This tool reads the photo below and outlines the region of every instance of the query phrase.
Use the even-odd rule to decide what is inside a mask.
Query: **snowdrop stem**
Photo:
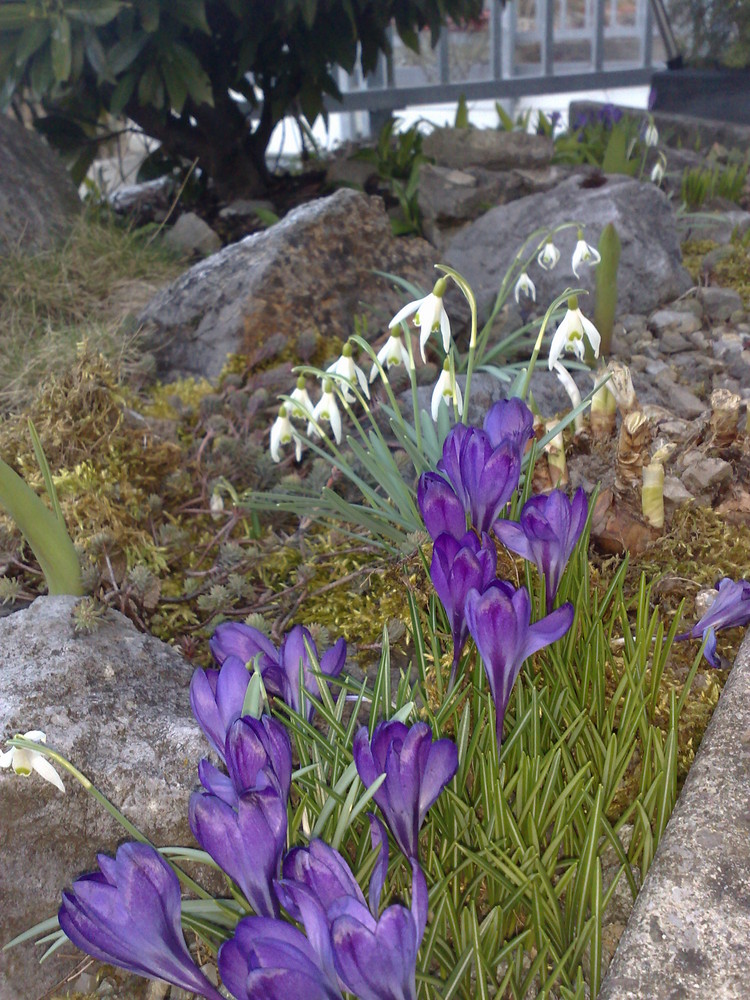
[[[59,752],[46,744],[33,741],[20,736],[16,736],[7,741],[8,745],[36,752],[48,758],[82,785],[85,790],[137,841],[158,849],[124,814],[117,809],[83,772],[79,770]],[[178,866],[166,859],[184,886],[203,899],[213,899],[214,897],[196,882]],[[229,913],[236,917],[236,912],[232,909],[226,908]],[[222,904],[217,900],[217,905]]]
[[[555,298],[548,308],[543,318],[527,369],[518,395],[523,401],[528,396],[531,376],[540,352],[543,340],[548,326],[556,310],[572,295],[579,294],[583,290],[575,290],[567,289]]]
[[[475,295],[465,278],[447,265],[439,264],[435,267],[453,279],[460,289],[470,307],[471,319],[471,328],[464,394],[464,414],[468,409],[472,374],[477,346],[478,324],[478,309]],[[451,375],[455,378],[455,363],[452,357],[451,362]],[[454,412],[458,422],[457,408],[454,400]]]
[[[416,368],[414,358],[412,341],[410,336],[406,336],[406,346],[409,357],[409,366],[408,366],[411,389],[414,427],[416,436],[416,446],[420,454],[423,454],[422,432],[418,396],[418,389],[416,377]]]

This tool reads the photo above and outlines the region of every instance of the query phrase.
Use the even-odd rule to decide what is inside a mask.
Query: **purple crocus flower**
[[[501,519],[496,521],[494,527],[497,536],[507,548],[534,563],[545,580],[547,612],[551,611],[565,567],[583,531],[587,519],[588,507],[584,491],[579,487],[572,501],[560,490],[554,490],[548,494],[531,497],[524,506],[518,523]]]
[[[190,687],[190,701],[193,714],[212,747],[224,761],[225,745],[227,733],[232,723],[241,716],[247,689],[252,675],[245,665],[245,660],[232,653],[223,658],[220,670],[210,669],[196,669],[192,675]]]
[[[346,642],[342,637],[325,653],[318,655],[316,644],[309,630],[303,626],[296,625],[286,634],[278,651],[278,662],[263,672],[263,679],[268,691],[281,697],[286,704],[299,714],[305,716],[309,722],[314,714],[314,705],[308,697],[300,698],[300,667],[302,671],[302,686],[309,695],[320,697],[320,690],[308,649],[309,647],[318,663],[320,672],[330,678],[335,678],[341,673],[346,661]]]
[[[433,540],[445,532],[458,540],[466,534],[466,515],[463,504],[447,481],[436,472],[426,472],[420,476],[417,493],[418,504],[428,533]]]
[[[564,605],[534,624],[530,624],[531,605],[527,590],[523,587],[516,591],[509,583],[497,580],[482,593],[475,591],[469,593],[466,603],[466,616],[469,630],[483,661],[496,711],[496,737],[499,752],[502,740],[504,717],[513,687],[524,661],[535,652],[557,640],[568,631],[573,619],[573,608],[571,604]]]
[[[398,904],[389,906],[377,917],[378,902],[384,884],[388,861],[386,830],[380,821],[370,816],[373,848],[380,844],[381,852],[371,879],[369,908],[347,863],[334,849],[319,841],[313,841],[309,848],[290,853],[284,864],[285,879],[276,888],[285,906],[295,918],[301,920],[316,950],[323,970],[334,969],[345,989],[363,1000],[416,1000],[415,976],[417,955],[426,926],[428,897],[424,875],[415,859],[411,860],[413,876],[411,911]]]
[[[475,428],[463,428],[462,434],[454,436],[454,432],[464,425],[458,425],[447,435],[438,469],[446,475],[478,534],[488,531],[518,485],[520,473],[520,454],[511,440],[507,439],[494,448],[486,431]]]
[[[371,742],[366,727],[362,727],[355,736],[353,743],[353,757],[359,775],[364,785],[368,787],[384,772],[386,776],[373,798],[383,812],[396,842],[407,858],[418,859],[418,835],[427,812],[456,772],[458,764],[457,746],[449,739],[442,739],[432,742],[432,731],[426,723],[418,722],[409,729],[400,721],[385,721],[376,725]]]
[[[515,445],[521,457],[524,452],[527,444],[534,436],[534,417],[532,412],[522,400],[516,397],[505,400],[501,400],[495,403],[486,414],[483,424],[483,429],[488,434],[492,447],[497,447],[502,443],[509,440]]]
[[[453,686],[461,652],[469,635],[465,617],[465,606],[467,594],[473,589],[483,592],[496,577],[497,553],[494,544],[488,535],[484,534],[481,544],[475,533],[471,531],[466,533],[460,541],[445,532],[435,539],[430,570],[431,579],[448,617],[451,627],[454,651],[449,687]]]
[[[260,630],[240,622],[224,622],[217,626],[209,642],[212,655],[220,666],[228,656],[236,656],[244,663],[248,663],[260,654],[259,663],[262,670],[271,663],[275,663],[277,659],[277,651],[272,642]]]
[[[289,739],[282,725],[269,718],[258,720],[246,717],[236,721],[230,729],[226,742],[227,778],[205,760],[200,763],[199,776],[206,791],[191,794],[189,809],[190,826],[199,844],[240,888],[256,912],[263,916],[277,916],[279,907],[272,890],[286,842],[287,818],[286,806],[291,780],[292,757]]]
[[[101,870],[84,875],[75,881],[71,889],[63,892],[59,918],[60,925],[67,937],[79,948],[96,959],[145,977],[160,979],[211,1000],[222,1000],[221,996],[193,962],[183,936],[180,919],[180,886],[175,872],[152,846],[140,843],[126,843],[118,848],[115,859],[99,854],[98,861]]]
[[[292,997],[308,1000],[341,1000],[341,994],[335,979],[331,980],[320,968],[317,954],[304,934],[294,926],[284,921],[255,916],[243,919],[236,927],[234,937],[222,944],[218,954],[218,965],[223,983],[238,1000],[288,1000]]]
[[[707,640],[703,655],[713,668],[722,668],[721,658],[717,654],[716,632],[720,629],[744,626],[750,623],[750,581],[743,580],[734,581],[727,577],[720,580],[716,586],[718,593],[708,610],[690,630],[677,636],[676,640],[684,640],[690,638]]]

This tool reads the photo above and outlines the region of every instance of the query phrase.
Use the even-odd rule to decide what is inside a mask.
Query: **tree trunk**
[[[265,161],[265,152],[274,124],[265,104],[258,124],[251,133],[250,124],[234,102],[228,100],[215,108],[205,104],[187,107],[180,118],[172,115],[164,119],[161,113],[151,106],[142,106],[134,101],[126,107],[125,112],[148,135],[160,141],[165,152],[190,160],[197,159],[198,165],[211,181],[218,196],[223,200],[244,197],[259,197],[266,193],[270,177]]]

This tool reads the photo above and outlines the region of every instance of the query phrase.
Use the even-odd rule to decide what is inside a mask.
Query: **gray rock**
[[[713,218],[707,218],[702,214],[697,218],[689,220],[690,227],[686,233],[685,240],[710,240],[722,245],[730,243],[732,237],[735,233],[740,236],[744,235],[750,228],[750,213],[740,209],[736,209],[714,214]]]
[[[160,844],[194,844],[187,822],[188,797],[196,783],[197,763],[208,747],[191,715],[188,690],[192,669],[172,647],[137,631],[130,621],[110,610],[100,628],[91,635],[76,635],[71,614],[75,597],[40,597],[26,610],[0,620],[0,715],[4,737],[38,728],[46,732],[48,743],[68,758],[151,839]],[[3,845],[0,885],[3,942],[57,911],[61,890],[81,872],[94,867],[97,851],[112,852],[128,835],[76,781],[64,774],[65,795],[34,774],[25,779],[3,769],[0,773],[0,841]],[[73,970],[82,956],[71,947],[61,949],[40,968],[38,951],[28,944],[0,953],[0,1000],[36,997]]]
[[[471,129],[438,128],[424,138],[422,148],[424,155],[432,159],[440,166],[459,169],[475,166],[491,170],[509,170],[544,167],[550,165],[554,149],[552,138],[527,133],[485,129]]]
[[[697,294],[702,303],[707,317],[710,322],[726,322],[731,320],[732,316],[742,309],[743,304],[740,296],[734,289],[715,286],[700,287]]]
[[[731,463],[718,458],[702,455],[701,457],[687,465],[682,475],[682,481],[685,487],[694,494],[710,494],[732,478],[733,473]]]
[[[651,314],[648,321],[649,327],[660,339],[660,345],[663,349],[663,337],[668,333],[686,335],[701,329],[702,324],[700,319],[691,312],[685,312],[672,309],[661,309]],[[676,349],[684,351],[685,347],[681,347]]]
[[[393,236],[382,200],[346,188],[297,208],[270,229],[251,235],[192,267],[152,300],[140,317],[147,349],[155,353],[160,374],[166,377],[182,374],[216,378],[230,353],[248,354],[277,334],[294,344],[302,330],[310,329],[346,340],[354,331],[354,315],[366,315],[371,330],[384,329],[404,300],[403,293],[394,291],[385,280],[371,273],[376,269],[397,274],[429,290],[435,282],[434,251],[424,240],[397,240]],[[452,311],[459,302],[461,293],[449,292],[446,301]]]
[[[655,186],[623,177],[610,177],[603,186],[596,188],[581,187],[581,176],[574,176],[547,192],[530,196],[495,208],[464,229],[449,243],[444,256],[448,262],[467,278],[474,289],[482,315],[486,317],[502,279],[527,236],[538,228],[552,228],[565,222],[577,221],[586,226],[585,236],[592,245],[597,245],[603,226],[609,222],[615,223],[622,246],[618,277],[618,309],[624,313],[649,311],[673,299],[692,286],[692,279],[682,266],[679,240],[669,201]],[[542,271],[533,260],[529,270],[537,286],[537,301],[545,305],[567,286],[594,290],[595,270],[584,263],[577,279],[572,273],[571,260],[577,237],[576,227],[555,233],[554,241],[561,253],[561,260],[553,271]],[[591,305],[583,301],[584,311],[591,312]]]
[[[476,218],[491,204],[495,205],[501,190],[501,175],[485,172],[481,185],[477,176],[469,172],[425,163],[419,169],[418,204],[423,217],[440,225],[445,225]]]
[[[676,383],[669,372],[662,372],[654,377],[654,382],[660,391],[662,403],[677,416],[686,419],[692,419],[698,416],[707,409],[707,404],[701,401],[695,394],[685,387]]]
[[[275,212],[275,208],[273,203],[266,199],[236,199],[227,205],[219,211],[219,217],[223,219],[250,218],[257,217],[258,211],[267,212]]]
[[[179,252],[187,254],[200,254],[205,256],[215,252],[221,247],[221,240],[212,228],[194,212],[186,212],[181,215],[175,224],[164,236],[164,242],[173,249]]]
[[[750,639],[746,638],[715,710],[675,808],[599,994],[599,1000],[670,1000],[710,997],[720,1000],[745,1000],[750,973],[750,847],[748,805],[750,795]]]
[[[333,186],[347,186],[362,189],[371,180],[377,177],[377,166],[373,161],[357,157],[358,148],[353,144],[349,144],[337,151],[326,163],[326,182]]]
[[[141,183],[120,186],[109,196],[108,201],[112,209],[118,214],[130,216],[140,225],[153,221],[163,221],[169,209],[174,190],[174,180],[168,176]]]
[[[25,128],[5,114],[0,114],[0,253],[5,254],[21,249],[34,252],[47,249],[51,242],[66,235],[80,210],[81,204],[76,190],[63,164],[34,131]]]
[[[663,490],[663,495],[665,511],[668,516],[678,507],[694,498],[692,494],[687,490],[679,478],[675,476],[665,476]]]

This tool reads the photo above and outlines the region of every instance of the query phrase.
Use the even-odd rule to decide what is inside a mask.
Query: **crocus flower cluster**
[[[512,689],[525,658],[564,635],[574,620],[571,604],[552,610],[564,568],[583,530],[587,515],[586,497],[580,489],[572,502],[559,491],[527,501],[518,524],[500,516],[518,485],[523,452],[533,433],[533,415],[521,400],[513,399],[495,404],[487,414],[482,429],[457,425],[447,435],[437,473],[423,473],[418,486],[418,500],[425,525],[434,542],[430,576],[450,622],[454,651],[449,687],[454,683],[463,647],[471,634],[483,661],[496,710],[496,734],[499,748],[502,738],[503,722]],[[508,548],[535,563],[546,584],[547,616],[532,625],[530,597],[524,586],[516,590],[510,583],[497,579],[497,551],[489,533],[493,532]]]
[[[428,897],[426,881],[418,860],[418,835],[427,812],[458,769],[457,747],[448,739],[433,741],[430,727],[420,722],[410,728],[398,721],[379,723],[370,742],[366,727],[358,731],[353,750],[357,771],[366,786],[386,775],[374,797],[412,868],[411,907],[394,904],[378,912],[388,868],[388,833],[382,821],[370,813],[372,845],[380,853],[370,879],[369,904],[343,855],[319,839],[286,852],[288,803],[292,782],[292,747],[285,725],[269,716],[253,717],[242,713],[250,675],[247,666],[253,660],[272,692],[311,717],[312,709],[300,691],[319,693],[309,660],[318,655],[309,632],[297,626],[286,635],[278,649],[258,630],[232,622],[218,626],[210,645],[219,670],[195,671],[190,698],[197,720],[227,771],[204,759],[197,768],[202,788],[190,798],[189,822],[198,843],[231,881],[234,896],[241,894],[254,914],[239,921],[232,937],[219,948],[217,961],[223,984],[237,1000],[286,1000],[295,995],[313,1000],[342,1000],[344,990],[361,1000],[416,1000],[416,961],[427,921]],[[115,858],[99,855],[99,870],[79,878],[63,896],[59,917],[61,928],[77,946],[99,959],[146,977],[158,978],[212,1000],[222,997],[193,961],[182,933],[180,887],[175,871],[151,844],[131,843],[120,847]],[[346,653],[342,639],[319,660],[323,672],[333,677],[341,671]],[[282,908],[304,928],[304,932],[282,917]]]
[[[697,639],[706,640],[704,655],[711,667],[719,668],[723,665],[717,653],[716,632],[721,629],[750,625],[750,581],[744,580],[734,581],[729,578],[724,578],[716,584],[717,595],[708,610],[690,630],[676,636],[676,640]]]

